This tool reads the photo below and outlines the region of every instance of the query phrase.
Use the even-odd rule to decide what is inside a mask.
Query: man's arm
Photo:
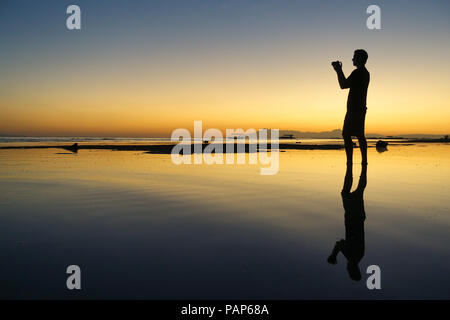
[[[343,69],[339,69],[337,70],[336,70],[340,87],[341,89],[345,89],[350,87],[349,81],[348,80],[345,76],[342,70]]]
[[[345,89],[350,87],[350,83],[349,79],[346,78],[342,70],[342,65],[340,62],[338,65],[334,66],[334,68],[337,74],[339,84],[341,89]]]
[[[342,249],[346,240],[342,239],[341,240],[336,242],[331,254],[330,255],[327,260],[329,264],[336,264],[337,262],[337,256],[338,254]]]

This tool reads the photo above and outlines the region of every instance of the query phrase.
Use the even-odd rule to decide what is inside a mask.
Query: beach
[[[81,149],[75,152],[54,148],[0,149],[0,213],[1,217],[0,248],[1,252],[0,297],[4,299],[84,298],[89,299],[446,299],[450,298],[449,257],[450,202],[448,182],[450,178],[450,149],[447,143],[390,144],[386,153],[369,147],[366,188],[364,192],[365,228],[365,253],[359,264],[362,276],[360,281],[351,280],[346,269],[346,258],[340,253],[334,266],[326,261],[336,241],[345,237],[344,211],[341,194],[346,169],[343,149],[287,150],[279,153],[279,173],[269,176],[259,175],[259,165],[244,164],[222,165],[174,165],[169,154],[151,154],[142,150]],[[79,265],[82,271],[82,291],[66,290],[66,266]],[[381,290],[368,290],[366,268],[377,264],[381,270]],[[356,188],[361,171],[359,151],[355,149],[352,190]]]

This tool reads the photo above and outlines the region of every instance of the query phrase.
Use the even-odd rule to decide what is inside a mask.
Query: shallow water
[[[277,175],[260,176],[260,165],[174,165],[169,155],[156,155],[130,151],[83,150],[75,154],[55,149],[0,150],[0,276],[0,298],[52,298],[257,299],[355,298],[394,299],[450,298],[450,231],[450,146],[442,144],[419,144],[411,146],[391,146],[383,154],[370,147],[364,200],[365,220],[365,253],[359,264],[362,276],[360,282],[350,279],[342,252],[337,257],[337,266],[326,263],[336,241],[345,237],[344,212],[341,193],[346,171],[344,150],[291,150],[280,153],[280,168]],[[72,264],[80,265],[82,272],[82,291],[66,290],[66,267]],[[381,290],[367,290],[366,267],[377,264],[381,270]],[[357,185],[362,165],[354,164],[353,169],[353,190]],[[355,149],[355,161],[359,161],[359,151]]]

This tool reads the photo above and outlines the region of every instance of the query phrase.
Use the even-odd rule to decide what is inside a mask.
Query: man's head
[[[354,55],[352,61],[353,61],[353,65],[357,67],[361,67],[365,65],[367,61],[368,57],[368,55],[366,51],[362,49],[358,49],[354,51]]]

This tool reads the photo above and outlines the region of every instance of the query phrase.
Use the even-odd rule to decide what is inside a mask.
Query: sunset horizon
[[[135,310],[152,319],[296,319],[309,315],[362,315],[355,306],[371,313],[385,302],[392,309],[391,300],[401,301],[400,311],[413,310],[419,300],[450,300],[450,29],[450,0],[0,0],[0,253],[0,299],[12,301],[12,311],[40,309],[34,300],[45,301],[50,310],[57,305],[64,309],[57,315],[76,312],[101,300],[101,312],[123,310],[128,320]],[[29,308],[16,304],[16,299],[34,302]],[[413,299],[413,309],[402,303]]]
[[[80,134],[76,132],[68,132],[62,131],[59,133],[45,131],[36,133],[32,132],[24,132],[12,133],[0,132],[0,137],[99,137],[130,138],[170,138],[173,131],[180,128],[185,128],[193,134],[193,126],[191,122],[191,125],[187,124],[185,126],[175,127],[169,131],[159,133],[157,132],[150,134],[127,132],[119,133],[109,132],[100,132],[84,133]],[[284,128],[265,126],[261,127],[253,126],[243,127],[245,126],[230,126],[220,127],[208,126],[203,129],[219,129],[225,137],[227,128],[234,130],[241,129],[245,130],[252,129],[256,130],[265,129],[278,129],[280,133],[287,132],[297,132],[305,134],[327,134],[335,132],[341,132],[342,128],[337,127],[329,130],[304,130],[292,128]],[[449,131],[438,132],[434,131],[429,132],[415,131],[407,132],[399,130],[396,134],[389,131],[383,132],[369,131],[365,134],[369,136],[375,135],[387,137],[392,136],[444,136],[449,135]]]
[[[325,131],[340,127],[345,113],[346,92],[339,89],[330,63],[337,58],[343,62],[343,70],[347,75],[354,69],[351,60],[354,49],[363,48],[370,54],[367,64],[372,76],[368,95],[366,131],[389,135],[417,133],[426,134],[448,134],[450,92],[446,84],[450,82],[449,64],[450,47],[445,30],[450,24],[444,11],[449,6],[440,2],[407,4],[400,2],[382,4],[386,12],[381,30],[369,31],[365,25],[367,1],[349,1],[343,7],[327,0],[320,4],[287,2],[281,5],[274,1],[266,0],[259,4],[194,1],[192,6],[180,2],[180,8],[161,2],[137,1],[138,5],[124,16],[124,4],[117,2],[102,6],[101,2],[80,1],[86,12],[81,30],[67,30],[61,26],[60,10],[64,10],[64,3],[53,5],[39,3],[43,8],[28,16],[25,22],[15,20],[14,15],[3,16],[0,23],[5,46],[0,53],[0,65],[3,75],[0,81],[0,127],[3,134],[52,135],[168,136],[175,128],[190,128],[194,120],[201,119],[208,128],[276,128],[284,130]],[[9,2],[10,11],[20,12],[20,5]],[[30,2],[31,8],[39,5]]]

